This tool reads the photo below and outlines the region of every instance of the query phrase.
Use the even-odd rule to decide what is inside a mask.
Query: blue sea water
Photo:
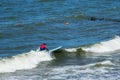
[[[55,80],[53,79],[62,80],[101,80],[119,80],[120,70],[120,26],[119,28],[120,22],[120,1],[118,0],[2,0],[0,3],[0,61],[0,80]],[[36,50],[41,43],[47,43],[48,48],[51,49],[55,48],[59,46],[63,46],[62,49],[65,52],[57,53],[56,54],[55,58],[52,57],[46,52],[42,54]],[[76,55],[82,52],[84,52],[84,56]]]

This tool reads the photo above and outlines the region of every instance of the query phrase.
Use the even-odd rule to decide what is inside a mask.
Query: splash
[[[98,53],[105,52],[109,52],[113,51],[120,50],[120,37],[118,36],[114,37],[116,38],[106,41],[96,44],[93,45],[89,47],[84,47],[81,49],[87,52],[93,52]]]
[[[37,65],[38,64],[43,61],[48,61],[54,59],[50,56],[49,52],[43,52],[35,51],[31,50],[30,52],[22,54],[20,54],[16,56],[14,56],[10,58],[1,59],[0,62],[0,73],[11,72],[15,72],[16,70],[31,69],[36,67]]]

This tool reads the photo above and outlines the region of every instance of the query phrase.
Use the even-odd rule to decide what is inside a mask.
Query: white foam
[[[92,47],[87,47],[87,48],[85,47],[81,48],[85,51],[90,52],[102,53],[100,52],[109,52],[113,51],[120,50],[120,37],[118,36],[117,35],[114,39],[107,41],[102,42],[91,46]]]
[[[115,65],[110,61],[104,61],[99,64],[106,65],[104,64],[111,65]]]
[[[49,73],[55,76],[51,77],[51,79],[58,79],[56,78],[60,79],[64,79],[64,80],[68,79],[68,75],[70,79],[70,80],[79,79],[81,78],[81,80],[83,80],[84,77],[84,80],[87,80],[85,79],[89,80],[88,79],[88,78],[84,76],[91,76],[90,78],[94,78],[92,76],[96,75],[97,74],[98,75],[99,73],[99,75],[103,74],[108,73],[108,70],[103,67],[90,68],[93,67],[97,64],[99,63],[100,64],[111,64],[111,61],[104,61],[102,62],[95,63],[83,65],[73,65],[69,66],[71,65],[67,66],[63,66],[58,68],[51,69],[53,70]],[[82,74],[82,77],[81,76]]]
[[[67,65],[56,67],[48,68],[49,70],[47,72],[43,73],[42,72],[40,73],[35,72],[34,74],[34,72],[26,75],[24,74],[26,73],[22,74],[21,73],[16,75],[12,74],[15,76],[10,76],[9,78],[9,75],[4,77],[3,75],[3,80],[15,80],[13,79],[18,80],[37,80],[35,79],[40,80],[44,80],[42,79],[47,80],[48,80],[48,78],[51,80],[94,80],[98,79],[95,77],[102,76],[98,78],[100,79],[98,80],[114,80],[112,79],[107,79],[109,78],[105,79],[107,78],[102,78],[104,74],[105,76],[107,72],[108,74],[110,69],[111,68],[96,67],[97,68],[91,68],[92,66],[94,67],[94,65],[96,65],[98,63],[105,64],[107,63],[108,64],[113,62],[109,61],[105,60],[107,61],[98,62],[84,65]],[[43,74],[41,75],[35,75],[37,74]],[[46,76],[47,74],[47,77],[42,77],[45,76]]]
[[[1,59],[0,62],[0,73],[9,72],[13,72],[17,70],[28,69],[35,68],[39,62],[40,63],[42,61],[48,61],[53,59],[48,52],[44,52],[34,51],[33,50],[27,53],[21,54],[20,54],[16,56],[10,57],[12,58]]]
[[[68,52],[76,52],[78,48],[68,48],[70,49],[64,49]]]

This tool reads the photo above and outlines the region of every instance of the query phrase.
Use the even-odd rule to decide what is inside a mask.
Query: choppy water
[[[53,79],[60,80],[120,80],[120,27],[119,29],[120,21],[120,1],[118,0],[14,0],[16,1],[10,0],[2,0],[0,3],[0,61],[0,80],[55,80]],[[55,48],[59,46],[64,46],[61,50],[55,52],[54,56],[52,56],[46,52],[37,52],[36,50],[43,41],[47,43],[49,49]]]

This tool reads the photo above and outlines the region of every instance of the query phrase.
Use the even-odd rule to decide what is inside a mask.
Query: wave
[[[110,40],[101,42],[93,45],[89,47],[82,47],[82,51],[83,50],[87,52],[93,52],[98,53],[109,52],[113,51],[112,52],[119,50],[120,50],[120,37],[118,36],[114,36],[116,37]]]
[[[119,36],[115,36],[115,37],[111,39],[106,41],[102,41],[102,42],[91,45],[86,46],[82,46],[74,48],[66,48],[61,50],[60,53],[74,53],[79,56],[84,56],[86,52],[87,53],[110,53],[108,54],[113,53],[117,53],[115,52],[119,53],[120,51],[120,37]]]
[[[36,67],[37,65],[38,64],[42,61],[47,61],[55,59],[53,58],[52,58],[50,54],[47,53],[49,52],[43,52],[35,51],[31,50],[30,52],[22,54],[17,55],[12,57],[1,59],[0,60],[0,73],[11,72],[15,72],[17,70],[31,69]]]
[[[60,51],[63,53],[67,53],[72,55],[70,56],[76,56],[80,57],[81,55],[81,57],[85,55],[85,51],[83,51],[81,47],[78,47],[74,48],[67,48],[63,50]]]
[[[105,67],[114,66],[114,63],[110,62],[112,61],[106,60],[105,61],[99,62],[88,64],[83,66],[84,68],[87,67],[85,68],[90,67]]]
[[[51,74],[56,75],[54,76],[59,77],[55,74],[62,74],[58,76],[61,77],[62,76],[63,78],[63,75],[66,76],[70,75],[68,76],[78,75],[79,77],[79,74],[87,74],[85,73],[90,74],[100,74],[100,75],[105,73],[108,72],[108,69],[113,69],[109,67],[112,66],[114,66],[114,64],[110,61],[105,60],[105,61],[93,63],[84,65],[70,65],[61,67],[55,68],[51,71]],[[99,66],[99,67],[95,65],[99,64],[103,66]],[[73,73],[75,74],[72,74]]]
[[[65,51],[70,52],[77,52],[77,49],[79,48],[67,48],[69,49],[65,49]]]

